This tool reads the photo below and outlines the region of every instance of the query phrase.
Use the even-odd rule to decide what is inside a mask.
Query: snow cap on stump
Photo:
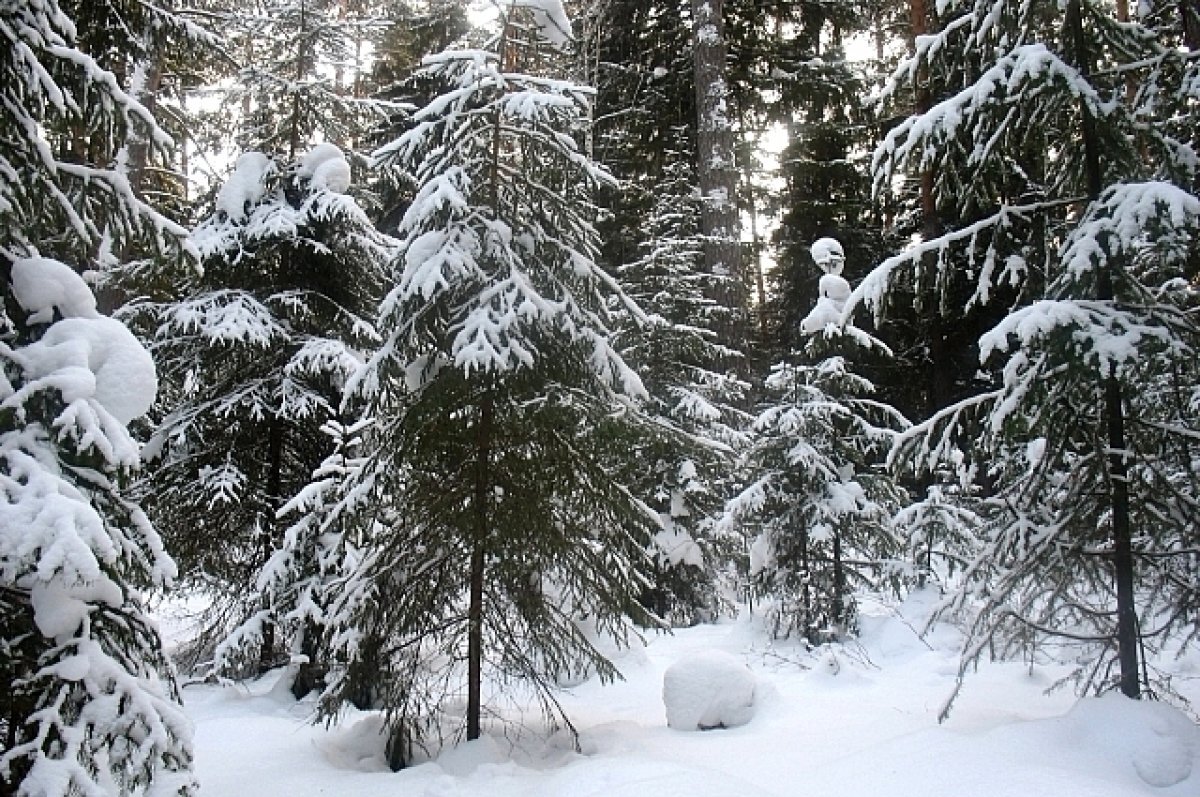
[[[663,696],[669,727],[678,730],[689,731],[736,727],[748,723],[754,715],[755,707],[756,678],[743,662],[733,655],[721,651],[707,650],[692,654],[676,662],[664,674]]]

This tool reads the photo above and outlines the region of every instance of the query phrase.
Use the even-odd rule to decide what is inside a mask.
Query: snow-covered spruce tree
[[[191,234],[204,270],[177,287],[174,299],[131,303],[127,313],[149,328],[165,384],[160,421],[147,450],[157,463],[144,486],[148,510],[177,555],[185,584],[212,593],[212,608],[196,653],[208,649],[237,627],[236,638],[219,648],[218,671],[243,673],[255,655],[259,667],[270,667],[298,627],[288,622],[286,640],[276,631],[285,614],[295,609],[260,572],[284,538],[279,508],[306,485],[332,447],[321,426],[339,418],[342,385],[360,363],[356,353],[377,341],[369,319],[381,289],[382,269],[394,251],[390,240],[376,232],[354,198],[346,194],[351,169],[337,147],[321,143],[294,164],[283,166],[257,151],[244,154],[217,197],[214,211]]]
[[[609,342],[606,298],[621,292],[596,265],[591,192],[609,178],[580,151],[577,140],[588,118],[589,89],[535,73],[535,50],[545,65],[555,60],[542,41],[563,42],[568,28],[558,3],[501,8],[503,28],[492,50],[451,51],[426,59],[423,70],[447,91],[415,115],[413,128],[377,153],[378,160],[411,168],[420,188],[400,227],[404,245],[378,322],[385,341],[351,385],[373,419],[358,494],[369,487],[385,498],[358,528],[358,566],[349,576],[335,637],[344,641],[345,666],[326,694],[327,711],[368,690],[386,713],[393,766],[411,760],[412,749],[442,731],[477,739],[482,730],[485,680],[532,691],[548,716],[565,719],[554,697],[555,680],[591,670],[608,679],[617,672],[589,641],[588,628],[625,639],[627,612],[642,621],[637,605],[645,547],[655,530],[653,514],[606,470],[617,450],[628,449],[646,424],[635,402],[645,390]],[[466,718],[446,714],[466,688]]]
[[[721,604],[720,573],[737,554],[738,545],[716,533],[715,523],[728,493],[736,450],[745,443],[744,428],[750,419],[742,409],[750,388],[728,364],[742,361],[742,355],[717,341],[726,309],[708,295],[712,277],[703,271],[703,240],[700,231],[700,202],[691,155],[681,148],[667,157],[651,217],[644,223],[642,256],[619,271],[622,285],[651,319],[649,324],[630,317],[619,336],[622,354],[641,372],[649,397],[645,410],[658,418],[664,432],[641,439],[633,451],[620,451],[615,466],[639,496],[644,496],[659,514],[663,527],[654,537],[652,585],[642,599],[649,610],[675,624],[690,624],[715,617]]]
[[[143,609],[141,590],[166,586],[174,568],[142,512],[124,495],[123,484],[140,459],[125,425],[143,412],[154,395],[154,364],[123,326],[96,313],[94,296],[73,270],[48,254],[86,266],[99,253],[126,246],[179,259],[184,232],[135,199],[122,165],[121,149],[136,136],[160,151],[168,143],[149,113],[122,90],[114,76],[77,48],[75,26],[57,1],[41,0],[0,6],[0,129],[0,452],[0,714],[0,793],[24,795],[191,793],[190,734],[158,636]],[[81,136],[90,146],[74,147]]]
[[[764,383],[772,397],[752,424],[753,441],[746,455],[749,485],[728,502],[722,526],[754,523],[760,531],[751,549],[751,574],[763,594],[770,598],[769,621],[776,636],[796,635],[813,644],[842,640],[857,629],[856,590],[879,587],[896,575],[893,564],[898,548],[890,522],[904,495],[881,465],[898,432],[908,422],[889,405],[873,397],[874,385],[855,371],[848,357],[871,350],[888,352],[883,344],[855,326],[839,327],[840,301],[850,289],[841,276],[842,249],[835,240],[822,239],[812,246],[814,259],[832,270],[821,280],[824,295],[831,279],[841,287],[832,300],[825,296],[804,321],[804,330],[810,337],[803,353],[774,367]]]
[[[125,425],[150,410],[156,389],[155,367],[148,353],[122,323],[96,313],[94,296],[79,276],[62,262],[33,256],[12,258],[4,295],[10,328],[0,345],[4,381],[0,385],[0,672],[7,687],[0,704],[0,786],[5,794],[30,795],[192,793],[190,723],[184,716],[158,634],[144,607],[142,591],[168,586],[175,568],[142,510],[123,494],[122,485],[139,465],[139,452]]]
[[[907,550],[904,559],[911,571],[909,580],[919,589],[931,583],[943,590],[952,585],[978,553],[978,540],[984,519],[978,514],[979,498],[955,482],[948,474],[939,473],[934,475],[934,482],[926,488],[924,497],[902,507],[892,520],[895,533]]]
[[[926,70],[960,89],[892,131],[876,153],[878,186],[891,186],[900,174],[936,169],[938,202],[954,203],[966,222],[883,263],[860,287],[860,298],[878,302],[894,279],[929,255],[943,272],[953,256],[970,263],[974,284],[968,304],[987,303],[1003,285],[1016,286],[1026,300],[980,340],[981,357],[996,368],[994,389],[951,406],[906,434],[897,459],[922,470],[956,459],[958,446],[972,440],[963,478],[977,477],[989,491],[985,544],[966,572],[964,588],[948,596],[942,611],[965,614],[969,632],[960,673],[987,651],[1010,656],[1037,644],[1069,647],[1079,691],[1118,688],[1134,698],[1153,685],[1150,657],[1185,626],[1185,640],[1196,634],[1194,568],[1197,437],[1192,405],[1196,380],[1195,237],[1200,201],[1190,192],[1196,153],[1172,134],[1178,114],[1194,114],[1196,86],[1187,82],[1184,56],[1167,35],[1138,21],[1118,21],[1107,6],[1083,0],[1048,2],[943,2],[944,30],[922,39],[893,79],[897,86]]]
[[[366,418],[349,425],[330,419],[320,430],[330,438],[333,450],[312,474],[312,480],[279,510],[279,516],[290,521],[278,546],[260,572],[255,585],[259,604],[268,608],[231,634],[218,651],[218,664],[245,652],[246,645],[254,649],[263,615],[283,629],[283,636],[290,641],[294,671],[290,674],[292,693],[299,699],[324,683],[325,672],[330,665],[328,629],[333,608],[345,592],[340,581],[347,568],[346,556],[354,556],[352,531],[343,524],[356,497],[345,493],[345,488],[356,484],[364,460],[360,455],[363,431],[371,422]],[[352,702],[364,707],[370,704],[370,698],[355,698]]]

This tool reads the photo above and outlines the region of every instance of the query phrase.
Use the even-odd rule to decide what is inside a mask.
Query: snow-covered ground
[[[900,612],[866,607],[860,643],[832,654],[807,655],[788,645],[772,644],[750,619],[648,637],[646,646],[619,656],[625,681],[605,686],[589,680],[565,692],[562,701],[579,733],[581,752],[576,752],[565,732],[547,738],[537,715],[493,729],[484,739],[445,751],[435,760],[392,774],[383,763],[377,716],[357,713],[331,729],[310,724],[311,704],[294,702],[276,677],[237,687],[193,685],[184,690],[187,707],[196,724],[196,756],[203,797],[327,795],[445,797],[757,797],[762,796],[911,797],[1197,797],[1200,793],[1200,727],[1172,707],[1114,696],[1077,702],[1069,692],[1043,693],[1061,671],[1018,664],[987,664],[969,678],[949,720],[940,726],[935,719],[953,684],[957,666],[953,631],[944,627],[922,642],[912,629],[921,602],[912,600]],[[756,711],[748,725],[693,733],[668,728],[662,695],[664,673],[672,664],[708,650],[724,651],[745,662],[757,678]],[[1200,699],[1200,650],[1175,662],[1178,687]]]

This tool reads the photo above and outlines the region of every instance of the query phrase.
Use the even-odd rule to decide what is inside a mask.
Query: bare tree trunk
[[[945,319],[940,300],[937,306],[927,311],[929,322],[927,340],[930,364],[926,374],[927,411],[930,415],[954,401],[954,347],[950,345],[949,339],[955,319]],[[939,217],[935,192],[936,174],[930,166],[920,173],[919,198],[922,223],[922,236],[926,241],[935,238],[941,233],[941,221]],[[929,33],[929,10],[926,0],[910,0],[909,8],[911,39],[911,46],[915,52],[915,38]],[[914,98],[914,113],[921,114],[927,112],[933,103],[926,68],[920,68],[916,76]],[[936,269],[936,255],[931,253],[923,258],[923,268]]]
[[[702,200],[701,215],[701,231],[704,237],[704,257],[706,272],[721,278],[721,287],[713,298],[730,312],[721,330],[724,343],[742,349],[745,338],[744,320],[745,306],[740,249],[740,224],[736,198],[738,180],[728,87],[726,79],[726,49],[724,35],[722,0],[692,0],[694,54],[693,61],[698,135],[697,169]]]

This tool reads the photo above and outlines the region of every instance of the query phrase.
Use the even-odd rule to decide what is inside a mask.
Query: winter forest
[[[0,0],[0,795],[388,794],[463,795],[1194,795],[1200,792],[1200,128],[1200,0]]]

